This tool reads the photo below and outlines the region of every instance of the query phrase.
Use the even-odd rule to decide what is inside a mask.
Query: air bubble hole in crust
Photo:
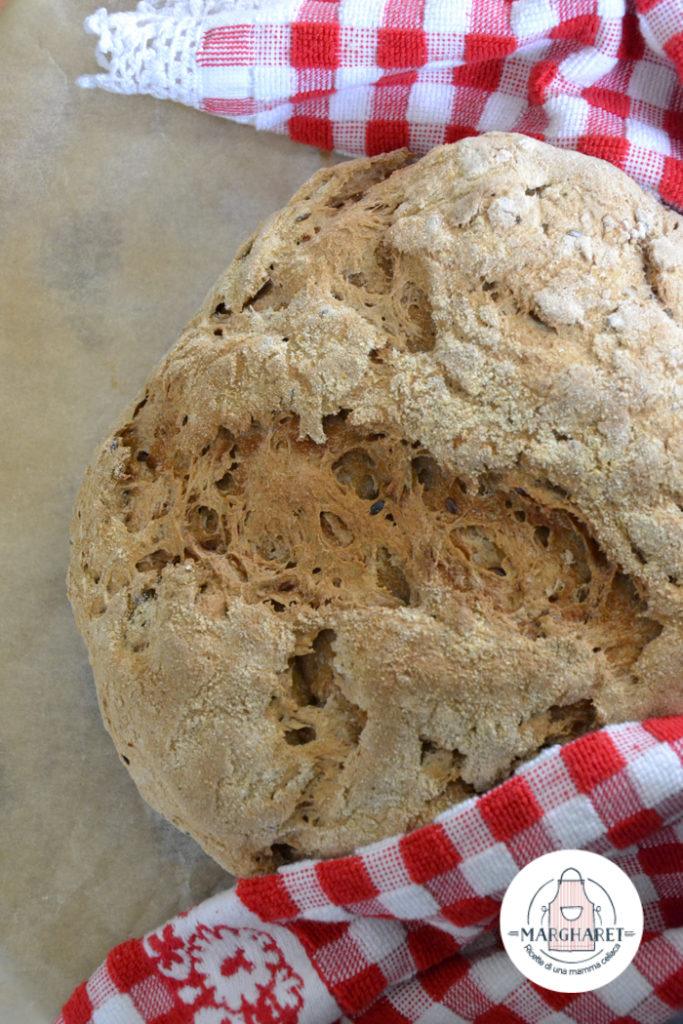
[[[219,525],[219,516],[215,509],[205,506],[200,506],[197,511],[199,523],[204,532],[208,534],[213,534],[217,532]]]
[[[541,546],[547,549],[549,541],[549,528],[546,526],[537,526],[534,530],[535,536]]]
[[[412,282],[408,281],[403,287],[400,298],[400,303],[407,321],[404,325],[407,329],[407,347],[410,352],[429,352],[434,348],[436,341],[436,329],[432,318],[431,305],[427,295],[424,291]]]
[[[430,740],[423,737],[421,737],[421,752],[420,761],[422,765],[429,755],[435,752],[438,748],[437,744]]]
[[[599,546],[571,510],[569,492],[547,479],[530,479],[524,485],[490,473],[470,482],[444,470],[419,440],[395,436],[382,424],[363,429],[351,425],[352,410],[346,408],[324,417],[325,443],[319,445],[302,436],[296,416],[279,414],[266,429],[255,422],[239,436],[222,426],[202,446],[202,461],[189,465],[173,454],[170,463],[178,465],[179,489],[154,506],[156,545],[134,562],[135,572],[156,574],[185,560],[200,562],[218,589],[237,586],[246,599],[283,618],[351,600],[387,607],[422,606],[434,586],[470,606],[486,593],[493,614],[509,616],[508,627],[536,640],[547,635],[550,622],[561,622],[564,629],[584,631],[612,664],[625,672],[657,632],[656,624],[645,615],[647,604],[606,561]],[[130,529],[145,527],[136,505],[152,482],[143,477],[146,464],[133,461],[120,492],[124,518]],[[301,480],[301,486],[273,493],[273,510],[266,516],[259,509],[259,480]],[[122,586],[131,571],[121,566],[107,582],[109,595]],[[610,623],[626,618],[629,634],[609,643]],[[119,435],[133,451],[143,450],[141,436],[125,430]],[[185,501],[184,531],[165,530],[165,522],[178,522],[179,503]],[[597,607],[604,610],[600,627],[593,624]]]
[[[334,675],[331,663],[333,656],[332,645],[337,636],[333,630],[321,630],[312,642],[312,649],[310,653],[294,657],[291,662],[292,681],[295,698],[299,706],[321,706],[325,704],[334,685]]]
[[[367,500],[374,500],[379,493],[374,473],[376,469],[376,464],[368,452],[361,448],[355,448],[346,452],[332,464],[332,470],[337,480],[344,486],[352,487],[360,498]]]
[[[402,605],[410,605],[411,595],[411,589],[403,569],[389,550],[384,547],[380,547],[377,552],[377,561],[376,576],[378,586],[392,594]]]
[[[422,485],[425,491],[429,491],[443,477],[434,458],[429,455],[423,454],[412,459],[411,464],[414,473],[418,483]]]
[[[274,870],[282,865],[291,863],[296,860],[298,856],[298,852],[293,846],[283,843],[274,843],[270,848],[271,861],[270,862],[270,870]]]
[[[351,544],[354,539],[354,535],[347,527],[344,521],[337,515],[330,511],[324,511],[320,513],[320,521],[323,537],[334,545],[345,547]]]
[[[230,471],[226,471],[221,478],[215,481],[215,487],[223,494],[234,493],[237,489],[235,479],[233,475]]]
[[[301,709],[302,714],[307,708],[309,714],[336,717],[343,720],[343,727],[349,749],[357,743],[366,721],[365,712],[345,696],[341,687],[342,680],[334,667],[334,643],[337,635],[333,629],[323,629],[311,641],[311,650],[306,654],[294,656],[289,661],[292,684],[292,696],[295,707]]]
[[[180,560],[180,556],[163,549],[157,549],[136,563],[135,568],[139,572],[159,571],[169,564],[177,564]]]
[[[285,731],[284,736],[285,742],[289,745],[303,745],[312,742],[316,737],[316,729],[312,726],[301,725],[303,726],[290,729]]]

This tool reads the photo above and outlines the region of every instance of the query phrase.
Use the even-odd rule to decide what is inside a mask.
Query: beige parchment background
[[[309,175],[332,158],[315,150],[165,101],[80,90],[77,75],[95,71],[94,38],[83,33],[82,20],[98,6],[96,0],[12,0],[0,14],[0,49],[3,67],[0,101],[0,416],[0,567],[0,1020],[5,1024],[50,1024],[73,989],[100,964],[111,946],[146,931],[230,883],[231,879],[194,844],[142,804],[101,724],[85,649],[75,627],[65,593],[69,522],[75,494],[87,464],[109,426],[192,315],[241,242],[265,216],[282,205]],[[108,10],[132,10],[135,0],[113,0]]]
[[[264,217],[282,205],[310,174],[336,157],[165,101],[78,89],[76,77],[95,70],[94,41],[81,27],[99,0],[8,0],[0,0],[0,453],[0,1024],[50,1024],[74,988],[92,973],[113,945],[158,926],[169,917],[231,884],[231,880],[197,845],[144,806],[101,724],[85,648],[75,628],[65,591],[69,524],[74,497],[87,464],[111,423],[197,308],[242,241]],[[136,0],[103,0],[111,11],[133,9]]]

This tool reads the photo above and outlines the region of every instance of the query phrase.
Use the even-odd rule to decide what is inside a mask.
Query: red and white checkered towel
[[[295,140],[353,155],[374,154],[404,146],[420,154],[438,144],[491,130],[515,131],[606,159],[683,211],[683,0],[235,0],[146,0],[133,12],[110,14],[103,7],[86,21],[88,30],[99,35],[98,58],[107,73],[79,78],[81,85],[166,97],[264,129],[290,134]]]
[[[432,825],[361,849],[354,855],[330,861],[307,861],[281,868],[276,874],[243,881],[144,937],[123,942],[66,1004],[56,1024],[464,1024],[661,1024],[683,1007],[683,715],[608,728],[546,752],[493,791],[442,813]],[[644,939],[634,961],[618,979],[594,991],[576,995],[548,991],[524,979],[503,950],[497,926],[501,897],[518,870],[539,855],[564,848],[584,848],[609,857],[631,877],[644,904]]]
[[[683,1007],[683,717],[612,727],[546,753],[492,792],[443,813],[432,826],[368,847],[344,859],[296,864],[238,885],[145,936],[119,945],[65,1006],[57,1024],[457,1024],[476,1021],[480,1024],[659,1024]],[[679,0],[258,0],[147,0],[134,12],[111,14],[101,8],[85,24],[100,37],[97,56],[106,73],[81,79],[81,85],[169,98],[328,149],[359,156],[405,146],[416,152],[488,130],[515,131],[606,159],[683,211],[683,2]],[[593,992],[575,995],[550,992],[525,980],[505,955],[496,929],[501,896],[517,871],[542,853],[565,848],[585,848],[611,857],[634,881],[645,908],[645,935],[636,959],[619,979]]]

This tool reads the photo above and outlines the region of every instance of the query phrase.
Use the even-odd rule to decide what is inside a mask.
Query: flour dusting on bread
[[[343,855],[360,845],[428,822],[453,803],[491,787],[540,750],[611,722],[683,711],[683,376],[683,220],[606,163],[522,137],[496,133],[439,148],[417,161],[405,152],[344,163],[318,173],[244,245],[202,308],[102,445],[83,484],[74,516],[70,596],[91,657],[105,724],[143,795],[236,875],[260,873],[296,858]]]

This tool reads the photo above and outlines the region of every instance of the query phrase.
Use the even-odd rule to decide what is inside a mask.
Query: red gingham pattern
[[[143,939],[123,942],[65,1004],[57,1024],[544,1024],[662,1024],[683,1006],[683,716],[609,728],[547,752],[490,793],[451,809],[426,828],[373,845],[343,859],[295,864],[271,876],[241,881],[231,890],[170,921]],[[371,155],[405,145],[415,152],[491,130],[515,131],[608,160],[683,211],[683,1],[666,0],[285,0],[248,10],[213,0],[214,13],[199,25],[191,88],[173,80],[173,95],[204,110],[351,155]],[[543,852],[585,848],[611,858],[631,877],[644,903],[645,931],[639,953],[621,978],[598,990],[577,995],[552,992],[526,981],[508,960],[496,929],[501,897],[517,871]],[[169,95],[150,73],[138,90]],[[154,6],[163,12],[165,0],[149,0],[143,13],[148,23]],[[114,89],[136,91],[124,74]]]
[[[131,939],[114,949],[88,982],[77,988],[55,1024],[461,1024],[664,1024],[683,1003],[683,716],[610,727],[548,751],[489,793],[446,811],[425,828],[377,843],[339,860],[301,862],[281,869],[277,874],[239,881],[235,888],[174,919],[141,940]],[[583,994],[554,993],[524,979],[504,953],[497,927],[501,898],[516,872],[543,853],[566,848],[583,848],[609,857],[631,877],[644,904],[644,939],[632,964],[613,983]]]
[[[609,160],[675,208],[683,210],[683,0],[269,0],[254,0],[255,7],[233,0],[143,0],[136,12],[109,13],[102,7],[85,22],[89,31],[100,35],[99,56],[108,73],[79,78],[81,84],[127,93],[144,92],[185,102],[209,112],[291,136],[295,140],[352,155],[373,154],[403,145],[421,154],[433,146],[491,130],[514,131]]]
[[[609,160],[672,206],[683,210],[683,3],[678,0],[382,0],[287,0],[258,12],[226,10],[208,18],[196,54],[199,108],[291,136],[298,141],[352,155],[372,155],[404,145],[421,154],[435,145],[491,130],[515,131]]]

